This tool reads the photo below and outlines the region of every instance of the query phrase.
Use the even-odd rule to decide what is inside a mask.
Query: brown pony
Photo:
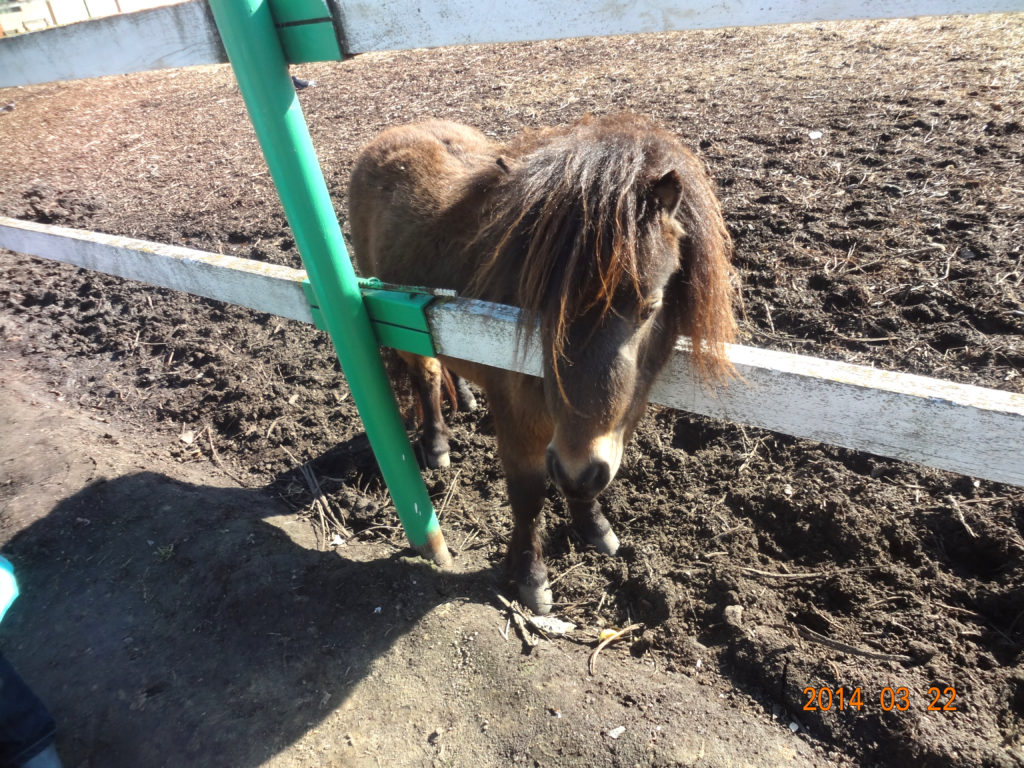
[[[694,365],[705,380],[725,379],[731,370],[721,347],[735,334],[729,239],[717,200],[701,163],[671,135],[643,117],[628,114],[586,119],[570,127],[533,132],[502,148],[471,127],[437,121],[390,129],[377,136],[360,154],[349,185],[353,248],[361,272],[392,282],[450,288],[462,295],[522,307],[520,334],[539,326],[543,349],[542,379],[450,358],[433,359],[404,353],[424,415],[423,444],[429,466],[448,466],[448,431],[441,414],[441,384],[445,368],[478,384],[487,393],[515,520],[507,560],[523,601],[539,614],[551,610],[552,599],[537,526],[549,475],[565,495],[576,528],[587,543],[613,555],[620,545],[596,499],[617,473],[626,444],[645,408],[650,387],[681,333],[692,337]]]

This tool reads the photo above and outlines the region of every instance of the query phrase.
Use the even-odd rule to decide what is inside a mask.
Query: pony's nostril
[[[570,498],[589,500],[597,496],[609,483],[611,479],[611,472],[609,464],[602,460],[593,461],[578,477],[574,478],[569,477],[554,451],[549,448],[546,454],[546,461],[548,474],[557,486]]]
[[[609,483],[611,479],[609,464],[601,459],[592,463],[588,468],[581,479],[579,489],[584,496],[591,498],[596,497]]]

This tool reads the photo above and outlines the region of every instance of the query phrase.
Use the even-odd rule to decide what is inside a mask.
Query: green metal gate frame
[[[428,355],[434,352],[423,312],[432,296],[414,291],[390,291],[356,277],[288,69],[289,63],[343,60],[342,31],[324,0],[209,0],[213,14],[259,142],[308,275],[307,294],[318,325],[330,335],[372,447],[410,543],[419,553],[443,566],[452,562],[378,352],[380,343]]]

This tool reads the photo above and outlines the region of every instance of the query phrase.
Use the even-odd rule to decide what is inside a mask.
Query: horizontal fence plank
[[[740,378],[723,387],[707,388],[694,376],[688,340],[681,339],[650,393],[652,403],[847,448],[1024,487],[1024,395],[805,356],[729,344],[726,351]],[[542,368],[536,343],[515,350],[516,308],[463,299],[440,305],[428,312],[439,354],[538,376]]]
[[[1024,487],[1024,395],[787,353],[730,345],[727,351],[741,378],[724,387],[707,390],[693,375],[688,344],[682,339],[652,390],[651,402],[673,408],[755,426],[799,437]],[[10,219],[0,218],[0,247],[234,303],[305,322],[313,322],[302,288],[303,271],[188,249]],[[541,360],[535,339],[525,339],[522,349],[516,349],[517,308],[468,299],[439,299],[426,313],[439,354],[538,376]]]
[[[92,270],[244,306],[277,315],[309,323],[313,322],[311,311],[303,293],[302,283],[306,276],[305,271],[235,257],[129,238],[0,217],[0,248],[69,264]]]
[[[344,22],[344,35],[349,53],[468,44],[504,42],[748,26],[756,26],[802,22],[1008,12],[1024,9],[1022,0],[776,0],[770,4],[755,0],[733,0],[719,3],[697,2],[693,0],[633,0],[629,2],[594,3],[577,0],[508,0],[487,5],[484,12],[476,0],[381,0],[371,3],[354,0],[338,0]]]
[[[190,2],[170,6],[101,18],[46,30],[0,39],[0,87],[22,85],[196,65],[222,63],[228,60],[211,14],[206,2]]]
[[[752,0],[712,3],[689,0],[640,0],[599,4],[577,0],[514,0],[488,5],[484,12],[476,0],[334,0],[334,22],[346,56],[373,51],[577,37],[837,20],[992,13],[1024,10],[1024,0],[780,0],[768,5]],[[228,61],[206,0],[195,0],[186,3],[87,21],[71,25],[0,39],[0,87],[223,62]]]
[[[802,438],[1024,487],[1024,395],[812,357],[734,345],[727,352],[742,380],[710,392],[695,380],[686,349],[679,346],[652,391],[651,400],[673,408],[748,424]]]

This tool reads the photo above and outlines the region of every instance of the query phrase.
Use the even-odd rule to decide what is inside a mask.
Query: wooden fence
[[[743,380],[710,393],[691,374],[688,345],[682,340],[652,390],[652,402],[681,410],[708,415],[805,438],[1001,482],[1024,485],[1024,395],[786,353],[733,345],[727,351]],[[303,291],[305,271],[184,248],[0,217],[0,247],[239,305],[312,324],[313,316]],[[426,312],[438,353],[537,376],[541,370],[536,344],[527,344],[525,354],[515,355],[517,309],[475,300],[439,298]]]

